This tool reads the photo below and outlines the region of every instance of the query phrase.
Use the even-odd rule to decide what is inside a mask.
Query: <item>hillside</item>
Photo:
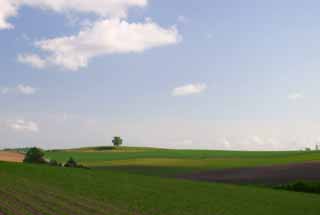
[[[167,175],[205,170],[246,167],[263,166],[287,164],[320,161],[320,151],[309,152],[301,151],[261,152],[239,151],[221,151],[199,150],[175,150],[148,148],[130,148],[128,147],[115,149],[111,148],[94,147],[88,148],[69,150],[48,151],[45,155],[49,158],[54,159],[64,163],[68,158],[72,157],[84,165],[95,168],[111,168],[118,170],[140,173],[151,175]]]
[[[112,215],[144,215],[156,214],[161,215],[193,215],[197,214],[206,215],[218,214],[223,215],[268,215],[272,214],[291,215],[317,215],[320,210],[320,195],[297,193],[252,187],[204,183],[129,174],[119,172],[76,169],[56,168],[45,166],[0,163],[0,214],[15,215],[33,214],[38,215],[48,214],[53,215],[101,215],[105,214]]]

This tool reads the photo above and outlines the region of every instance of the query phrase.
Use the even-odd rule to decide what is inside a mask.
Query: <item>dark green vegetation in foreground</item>
[[[320,194],[320,182],[318,181],[296,181],[298,182],[294,182],[287,184],[281,184],[273,187],[276,189],[280,189],[292,191],[301,192],[312,193],[316,193]]]
[[[121,172],[63,168],[53,167],[42,165],[0,163],[0,214],[19,215],[41,215],[101,215],[105,214],[114,215],[151,215],[155,214],[160,215],[264,215],[289,215],[318,215],[320,210],[320,195],[316,195],[253,187],[227,185],[210,183],[204,183],[139,175]]]
[[[174,150],[147,148],[132,148],[122,147],[118,148],[108,147],[98,147],[94,148],[88,148],[69,150],[59,150],[46,152],[46,156],[51,159],[55,159],[60,162],[64,162],[71,156],[80,163],[86,166],[93,167],[110,168],[122,171],[140,173],[150,175],[170,175],[212,169],[218,169],[244,167],[264,166],[280,164],[299,163],[320,160],[320,151],[314,151],[309,152],[303,151],[266,152],[223,151],[193,150]]]

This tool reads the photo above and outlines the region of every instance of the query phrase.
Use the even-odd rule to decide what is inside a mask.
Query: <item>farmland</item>
[[[287,151],[281,152],[254,152],[232,151],[220,151],[198,150],[174,150],[143,148],[129,148],[110,150],[111,149],[102,150],[99,148],[87,148],[89,149],[66,150],[47,152],[47,157],[63,162],[71,156],[81,163],[90,167],[110,168],[117,170],[133,172],[151,175],[171,175],[181,173],[185,173],[205,170],[233,168],[262,166],[276,165],[320,161],[320,152]]]
[[[271,214],[317,214],[320,209],[320,196],[252,187],[204,183],[138,175],[108,171],[95,171],[79,169],[71,169],[55,168],[44,166],[8,164],[0,163],[1,175],[0,179],[1,185],[1,213],[6,214],[105,214],[137,214],[182,215],[201,214],[205,215],[218,214],[226,215],[239,214],[263,214],[267,215]]]
[[[187,174],[202,171],[220,170],[238,167],[246,167],[276,165],[276,166],[293,163],[317,162],[320,158],[319,152],[239,152],[172,150],[143,148],[129,148],[113,149],[87,148],[84,149],[46,151],[46,157],[55,159],[64,162],[71,156],[79,162],[90,167],[90,169],[79,169],[55,167],[44,165],[21,164],[0,162],[0,215],[11,215],[90,215],[102,215],[106,214],[117,215],[193,215],[197,214],[206,215],[253,215],[257,214],[266,215],[274,214],[289,215],[317,215],[320,210],[320,195],[285,191],[250,185],[247,186],[194,181],[173,177],[178,174]]]
[[[24,157],[24,155],[20,153],[16,152],[4,151],[0,151],[0,161],[14,162],[18,162],[18,163],[23,161]]]

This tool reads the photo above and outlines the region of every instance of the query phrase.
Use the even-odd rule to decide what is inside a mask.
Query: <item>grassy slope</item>
[[[33,214],[52,215],[90,215],[107,214],[114,215],[123,214],[138,215],[142,214],[177,215],[194,215],[198,214],[205,215],[268,215],[272,214],[291,215],[318,215],[320,210],[320,195],[315,195],[259,188],[195,182],[138,175],[108,171],[57,168],[33,165],[0,163],[0,211],[17,215]]]
[[[300,152],[296,151],[284,152],[254,152],[224,151],[184,150],[149,149],[143,148],[126,148],[118,150],[95,150],[93,148],[84,150],[47,152],[47,156],[50,158],[56,159],[62,162],[67,160],[71,156],[81,163],[89,166],[93,166],[97,167],[101,166],[106,167],[112,167],[118,170],[132,171],[152,175],[161,175],[195,171],[200,170],[222,168],[245,167],[267,165],[281,164],[296,163],[310,161],[320,161],[320,152]]]

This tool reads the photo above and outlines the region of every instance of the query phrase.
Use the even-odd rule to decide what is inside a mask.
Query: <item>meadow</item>
[[[46,165],[38,165],[0,162],[0,215],[132,215],[268,215],[272,214],[291,215],[318,215],[320,210],[320,195],[287,191],[249,185],[235,185],[194,181],[162,176],[171,176],[175,174],[186,173],[203,170],[265,165],[275,165],[320,160],[320,152],[239,152],[188,150],[174,150],[143,148],[98,148],[92,148],[46,151],[46,157],[64,162],[71,156],[82,164],[87,165],[91,169],[85,169],[54,167]]]
[[[216,169],[248,167],[275,165],[316,161],[320,161],[320,151],[314,151],[309,152],[303,151],[272,151],[268,152],[256,151],[221,151],[199,150],[174,150],[147,148],[122,148],[118,149],[106,148],[91,148],[49,151],[45,154],[48,158],[55,159],[61,162],[65,161],[70,157],[72,157],[82,164],[94,168],[100,168],[104,169],[109,168],[116,170],[139,173],[150,175],[172,175],[197,171]]]

